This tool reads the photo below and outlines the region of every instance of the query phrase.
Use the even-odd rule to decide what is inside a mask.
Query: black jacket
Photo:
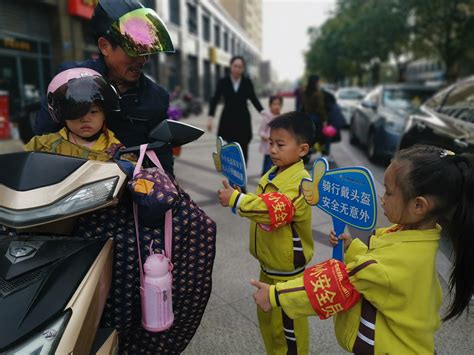
[[[250,99],[256,110],[260,112],[263,108],[255,94],[252,82],[249,78],[242,76],[239,88],[237,92],[234,91],[233,85],[230,76],[226,76],[218,81],[215,93],[210,102],[209,115],[214,117],[215,109],[222,95],[224,98],[224,107],[220,119],[218,131],[218,135],[222,137],[225,141],[232,142],[234,141],[239,143],[248,144],[252,138],[251,117],[247,105],[247,100]]]
[[[138,87],[129,90],[121,95],[120,104],[121,111],[108,114],[107,118],[107,126],[114,132],[116,136],[125,146],[130,147],[149,142],[148,134],[158,123],[168,118],[167,112],[169,105],[169,94],[165,89],[155,83],[143,74],[140,79]],[[39,135],[56,132],[62,127],[51,119],[47,106],[46,96],[41,99],[41,108],[37,115],[34,130],[35,135]],[[89,60],[82,62],[69,62],[62,64],[59,72],[68,69],[80,67],[84,67],[93,69],[106,77],[106,67],[102,58],[98,60]],[[173,158],[171,150],[168,146],[156,152],[165,170],[173,174]]]

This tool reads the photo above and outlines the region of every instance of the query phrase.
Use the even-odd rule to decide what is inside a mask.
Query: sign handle
[[[344,242],[343,240],[339,240],[337,245],[333,247],[333,258],[343,262],[344,260]],[[346,224],[340,220],[336,218],[332,217],[333,224],[333,228],[335,232],[336,236],[338,236],[344,232]]]

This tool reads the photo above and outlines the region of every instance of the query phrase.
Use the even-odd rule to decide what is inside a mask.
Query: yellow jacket
[[[49,152],[92,160],[107,161],[111,159],[112,155],[106,151],[115,145],[120,145],[120,141],[117,139],[112,131],[108,130],[108,136],[102,133],[92,147],[90,148],[72,143],[68,139],[67,129],[63,128],[59,132],[38,136],[34,136],[24,147],[24,151],[38,151]]]
[[[303,177],[310,177],[301,160],[280,173],[269,181],[269,175],[275,172],[277,167],[272,167],[261,179],[256,190],[256,194],[242,194],[235,190],[230,200],[230,206],[236,206],[240,215],[249,218],[251,222],[250,229],[250,253],[260,262],[262,270],[268,277],[279,280],[287,280],[295,277],[303,272],[306,264],[312,259],[314,248],[312,236],[311,213],[311,208],[305,201],[300,191],[300,182]],[[292,203],[295,209],[295,213],[290,223],[269,231],[265,231],[257,224],[270,224],[270,216],[267,206],[259,195],[270,192],[278,192],[285,195]]]
[[[440,317],[439,313],[442,301],[442,292],[436,270],[436,254],[438,249],[440,234],[440,227],[429,230],[407,230],[398,231],[393,227],[377,229],[375,234],[370,240],[369,248],[357,238],[353,240],[345,255],[348,271],[357,271],[349,278],[355,287],[377,310],[375,325],[375,354],[434,354],[434,334],[440,325]],[[292,318],[315,315],[303,286],[303,277],[270,287],[270,298],[273,306],[277,307],[277,300],[287,315]],[[361,317],[361,300],[352,309],[335,315],[335,331],[339,344],[346,350],[352,352],[358,334]]]

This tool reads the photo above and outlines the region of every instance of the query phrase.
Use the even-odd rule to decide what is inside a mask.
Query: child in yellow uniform
[[[351,283],[363,297],[353,308],[335,315],[335,332],[339,343],[345,350],[361,354],[433,354],[435,350],[434,335],[440,324],[440,309],[442,302],[442,292],[436,270],[436,255],[439,245],[441,225],[452,240],[454,247],[454,262],[450,283],[453,299],[445,319],[459,316],[468,306],[474,291],[474,279],[471,274],[474,269],[474,156],[470,154],[454,155],[451,151],[429,146],[417,146],[399,152],[385,172],[385,193],[381,200],[384,213],[393,226],[376,230],[368,246],[344,233],[338,237],[344,241],[346,265]],[[315,313],[310,302],[316,298],[315,291],[302,286],[308,276],[305,272],[304,277],[272,286],[252,281],[259,289],[254,296],[257,304],[265,310],[280,306],[291,318],[304,317]],[[331,241],[334,245],[339,239],[331,232]]]
[[[290,280],[303,274],[306,265],[312,258],[314,250],[311,225],[311,207],[307,205],[299,188],[301,178],[309,176],[301,158],[307,154],[314,135],[313,123],[303,113],[291,112],[276,118],[269,123],[270,131],[269,143],[270,155],[274,165],[260,180],[255,194],[245,194],[231,187],[224,180],[224,189],[219,190],[219,201],[224,206],[235,207],[240,215],[250,219],[250,252],[261,264],[260,280],[272,284],[282,280]],[[308,319],[291,320],[281,309],[276,309],[268,314],[258,310],[259,325],[266,349],[268,354],[307,354],[309,350]]]

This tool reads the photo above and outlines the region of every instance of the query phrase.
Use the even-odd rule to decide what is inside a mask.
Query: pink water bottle
[[[167,329],[173,324],[174,316],[172,306],[172,274],[171,276],[172,265],[168,258],[163,254],[152,254],[148,256],[144,265],[144,280],[141,289],[142,319],[142,324],[145,329],[151,332],[159,332]]]

